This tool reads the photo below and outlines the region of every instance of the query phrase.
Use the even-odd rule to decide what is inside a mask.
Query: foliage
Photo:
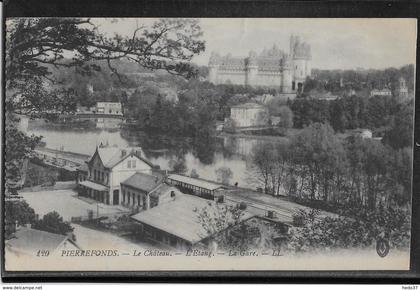
[[[204,208],[197,213],[198,221],[206,232],[217,244],[219,249],[224,250],[228,250],[233,252],[251,250],[255,249],[262,250],[273,250],[279,246],[275,240],[284,230],[284,229],[275,224],[258,219],[243,220],[244,210],[239,206],[228,206],[224,204],[214,203]]]
[[[307,211],[300,212],[300,215],[304,220],[300,227],[292,228],[289,233],[288,246],[289,250],[299,252],[303,251],[324,250],[330,250],[336,248],[346,248],[367,247],[373,244],[379,238],[385,238],[389,241],[391,248],[408,248],[410,239],[410,214],[404,210],[400,209],[386,208],[381,208],[376,211],[369,211],[359,210],[357,215],[348,216],[326,217],[320,217],[319,212]]]
[[[172,165],[173,170],[175,173],[184,174],[187,170],[185,163],[185,159],[181,158],[177,158],[179,159],[173,161],[171,165]]]
[[[280,194],[281,189],[285,186],[285,182],[288,174],[289,152],[289,143],[264,143],[260,146],[253,147],[252,157],[253,171],[253,175],[257,178],[256,182],[264,186],[264,193],[276,195]]]
[[[71,232],[73,232],[73,227],[71,227],[70,223],[66,222],[64,222],[62,217],[57,212],[53,211],[43,216],[43,218],[35,222],[32,226],[32,228],[57,234],[60,234],[65,235]]]
[[[396,112],[392,119],[390,127],[385,133],[383,140],[384,143],[387,144],[396,149],[412,146],[413,142],[413,119],[414,115],[413,110],[413,100],[408,103],[399,104],[396,110]]]
[[[6,234],[7,235],[11,234],[14,230],[16,224],[21,225],[32,224],[36,219],[36,215],[34,210],[29,206],[27,202],[23,200],[13,199],[7,199],[4,203],[5,208],[4,218]]]
[[[382,70],[377,70],[373,69],[357,71],[358,70],[325,70],[313,69],[312,74],[314,78],[305,80],[305,92],[311,94],[328,91],[341,96],[347,88],[351,88],[355,90],[357,94],[363,97],[367,96],[360,94],[365,90],[369,90],[375,88],[381,89],[386,86],[390,88],[395,96],[395,91],[398,87],[398,81],[401,76],[406,80],[410,93],[414,90],[414,64],[409,64],[398,69],[394,68],[389,68]]]
[[[236,123],[232,118],[228,118],[224,123],[224,125],[223,130],[228,133],[236,133]]]
[[[282,134],[284,135],[288,129],[293,127],[293,117],[294,119],[293,113],[288,106],[280,106],[278,109],[278,116],[280,117],[280,121],[278,124],[279,129],[280,129]]]
[[[381,206],[405,207],[410,204],[412,167],[412,153],[409,147],[401,149],[394,149],[374,139],[363,139],[359,137],[353,137],[342,140],[335,134],[333,129],[327,124],[314,123],[307,127],[291,138],[291,143],[265,143],[254,147],[252,157],[252,167],[249,172],[251,177],[256,178],[256,184],[262,184],[265,193],[277,195],[282,191],[294,201],[313,207],[335,212],[344,207],[352,208],[359,207],[375,210]]]
[[[196,169],[192,169],[190,173],[190,177],[195,178],[199,178],[199,174],[197,173]]]
[[[293,225],[296,227],[302,227],[308,224],[309,223],[313,223],[317,217],[320,213],[320,210],[316,209],[305,210],[303,209],[298,209],[298,211],[293,213],[292,217],[293,221]]]
[[[199,223],[203,228],[206,231],[207,235],[211,236],[216,239],[219,247],[223,248],[238,243],[237,246],[241,247],[243,245],[244,241],[240,239],[235,239],[235,236],[229,235],[226,229],[235,225],[239,225],[243,216],[244,212],[238,208],[231,206],[227,206],[223,204],[216,203],[214,204],[212,203],[207,206],[201,209],[197,214],[197,218]]]
[[[294,126],[297,128],[303,128],[311,123],[320,122],[322,123],[329,122],[335,131],[343,132],[349,129],[364,128],[377,129],[394,125],[397,126],[397,120],[404,124],[394,130],[401,130],[408,133],[410,118],[413,114],[412,112],[413,104],[401,104],[399,100],[392,96],[380,96],[368,97],[353,95],[339,98],[332,101],[322,100],[311,98],[298,98],[290,103],[290,107],[294,115]]]
[[[327,124],[314,123],[302,130],[302,132],[293,138],[291,144],[291,152],[293,168],[293,173],[300,182],[298,196],[302,198],[302,194],[309,193],[309,199],[323,198],[325,201],[332,198],[329,194],[339,190],[344,169],[343,170],[345,156],[345,152],[342,144],[338,138],[334,133],[333,129]]]
[[[330,119],[328,101],[322,100],[301,98],[297,98],[291,103],[290,108],[293,113],[293,123],[296,128],[302,128],[309,125],[311,123],[318,122],[322,123],[326,122]]]
[[[90,75],[101,70],[97,62],[106,63],[110,72],[121,81],[123,80],[111,61],[122,59],[129,60],[145,68],[153,70],[162,69],[172,74],[190,78],[196,76],[196,68],[188,64],[193,56],[204,51],[204,42],[198,20],[192,19],[160,19],[148,27],[138,27],[130,38],[117,35],[109,37],[101,33],[92,19],[80,18],[15,18],[7,21],[5,53],[6,89],[5,108],[8,113],[6,123],[6,158],[5,163],[7,171],[6,189],[9,193],[11,188],[9,181],[13,182],[20,177],[20,165],[39,139],[26,137],[15,127],[17,120],[13,118],[13,113],[25,114],[34,117],[47,117],[52,114],[75,111],[78,99],[75,89],[60,86],[58,68],[74,69],[74,73],[83,76]],[[127,96],[118,94],[110,97],[123,99]],[[87,100],[84,105],[92,105],[94,100]],[[87,94],[81,96],[82,100]]]
[[[14,123],[17,123],[19,119],[11,114],[7,112],[7,120],[5,126],[5,154],[4,158],[5,166],[5,182],[6,192],[12,194],[16,194],[17,186],[21,180],[21,171],[25,159],[30,157],[32,151],[39,142],[41,138],[33,135],[32,136],[28,136],[23,133],[16,127]]]
[[[218,182],[220,182],[223,184],[224,184],[228,185],[231,178],[232,180],[233,176],[233,173],[231,169],[227,167],[221,167],[215,170]]]
[[[123,58],[133,61],[145,68],[154,69],[164,69],[171,73],[178,74],[188,77],[193,75],[192,67],[185,62],[204,50],[204,43],[201,39],[202,33],[198,21],[193,19],[161,19],[149,27],[142,26],[137,28],[131,37],[123,37],[119,35],[108,37],[100,32],[98,27],[91,19],[81,18],[16,18],[7,22],[6,51],[6,71],[8,87],[16,87],[20,81],[25,81],[37,78],[48,78],[51,74],[48,64],[58,67],[77,67],[81,73],[89,73],[99,69],[97,65],[87,63],[93,60],[102,60],[107,61],[112,71],[116,74],[116,69],[111,66],[110,61]],[[73,57],[69,60],[63,56],[69,51]]]

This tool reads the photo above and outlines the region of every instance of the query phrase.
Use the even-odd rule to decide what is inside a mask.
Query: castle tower
[[[293,34],[290,36],[290,40],[289,53],[292,58],[293,58],[294,55],[293,55],[295,44],[295,36]]]
[[[208,65],[209,70],[208,81],[214,84],[217,84],[217,79],[219,64],[219,60],[220,58],[218,54],[214,52],[213,51],[209,60],[209,67]]]
[[[402,98],[407,98],[408,96],[408,87],[407,87],[405,79],[402,77],[400,77],[399,80],[398,94],[399,97]]]
[[[257,83],[258,67],[257,56],[255,52],[254,51],[250,51],[249,56],[246,60],[246,72],[245,85],[248,86],[255,86]]]
[[[311,47],[310,45],[306,43],[305,46],[306,65],[306,76],[309,77],[311,76],[311,72],[312,68],[311,63],[312,58],[311,55]]]
[[[292,75],[293,73],[292,90],[296,92],[298,88],[302,89],[305,81],[307,77],[311,75],[311,49],[309,44],[302,42],[298,36],[291,36],[290,45],[291,50],[290,52],[290,56],[292,59]]]

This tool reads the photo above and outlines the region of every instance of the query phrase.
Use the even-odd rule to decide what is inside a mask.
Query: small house
[[[375,89],[371,90],[370,95],[371,97],[376,96],[392,96],[392,93],[390,89],[389,88],[386,88],[382,89]]]
[[[13,234],[10,239],[5,240],[5,250],[18,255],[22,254],[32,256],[36,255],[38,250],[48,251],[49,255],[60,252],[63,250],[80,250],[79,246],[67,236],[48,232],[34,229],[27,227],[19,227]]]
[[[127,179],[121,182],[121,186],[122,198],[121,205],[138,211],[143,210],[147,210],[165,202],[171,198],[175,193],[180,193],[178,189],[163,183],[163,176],[159,176],[137,172]]]
[[[122,106],[120,102],[97,102],[96,107],[96,112],[97,114],[114,115],[123,115],[122,108]]]
[[[231,107],[231,113],[230,118],[233,120],[237,127],[255,127],[264,126],[268,125],[268,121],[269,117],[267,108],[265,106],[255,103],[245,103]]]

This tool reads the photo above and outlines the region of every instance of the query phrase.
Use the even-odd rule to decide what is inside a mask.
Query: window
[[[136,168],[136,160],[132,160],[132,168]]]
[[[131,160],[128,160],[127,164],[127,168],[131,168]]]

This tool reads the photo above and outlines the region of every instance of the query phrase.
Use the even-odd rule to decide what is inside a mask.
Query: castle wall
[[[219,68],[216,79],[215,83],[218,84],[224,84],[229,83],[237,85],[245,85],[246,81],[246,74],[245,70],[220,70]]]
[[[311,71],[312,69],[311,62],[312,61],[308,60],[306,62],[306,76],[309,77],[311,76]]]
[[[257,77],[257,85],[260,86],[274,87],[279,88],[279,87],[281,84],[282,80],[282,76],[280,71],[276,72],[265,72],[259,71]]]
[[[283,73],[281,81],[281,92],[286,93],[291,93],[292,91],[292,85],[293,79],[292,72],[289,70],[287,69],[283,71]]]
[[[299,86],[302,86],[307,77],[311,75],[311,52],[310,45],[301,41],[299,37],[292,35],[290,39],[290,50],[288,55],[274,45],[272,49],[265,50],[258,56],[255,52],[250,51],[249,56],[245,58],[233,57],[229,54],[225,56],[221,56],[217,53],[213,53],[209,61],[209,81],[216,84],[229,84],[242,85],[256,87],[267,87],[274,88],[280,92],[286,94],[295,92]]]

